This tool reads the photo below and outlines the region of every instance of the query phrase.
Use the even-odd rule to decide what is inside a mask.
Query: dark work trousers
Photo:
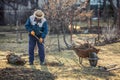
[[[37,39],[33,36],[29,34],[29,62],[32,63],[34,62],[34,49],[36,45],[37,42],[38,50],[38,51],[40,62],[44,62],[45,57],[44,48],[44,44],[43,43],[41,44],[38,39]]]

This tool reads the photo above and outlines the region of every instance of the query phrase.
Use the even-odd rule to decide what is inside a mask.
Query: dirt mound
[[[5,69],[0,69],[0,80],[54,80],[55,78],[51,73],[47,72],[34,69],[24,68],[3,68]]]
[[[19,56],[14,54],[15,53],[11,53],[6,56],[8,63],[16,65],[23,65],[27,62]]]

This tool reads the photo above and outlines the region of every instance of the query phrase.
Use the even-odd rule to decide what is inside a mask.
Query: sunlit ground
[[[39,63],[39,59],[37,54],[37,50],[36,48],[35,55],[35,61],[33,66],[30,66],[28,63],[28,38],[26,33],[23,34],[23,39],[21,42],[17,43],[16,40],[16,35],[12,33],[11,35],[10,33],[0,39],[0,68],[2,69],[7,67],[20,68],[28,68],[33,69],[50,72],[51,73],[55,76],[55,80],[119,80],[120,78],[120,69],[115,70],[108,72],[104,71],[100,71],[95,68],[91,68],[87,59],[84,59],[83,62],[84,67],[79,64],[78,58],[75,53],[74,51],[70,50],[63,50],[60,52],[58,52],[57,44],[57,40],[56,40],[52,37],[53,41],[50,43],[55,45],[53,47],[52,44],[50,49],[54,51],[47,51],[46,52],[46,59],[47,65],[45,66],[41,66]],[[120,66],[120,42],[116,43],[110,44],[108,44],[104,46],[98,46],[97,48],[101,49],[98,55],[99,59],[100,58],[97,65],[100,66],[104,66],[116,64],[119,68]],[[7,63],[6,56],[9,52],[10,51],[16,53],[17,55],[21,55],[27,62],[24,66],[17,66],[11,65]],[[62,47],[64,47],[64,45],[62,40],[61,44],[63,44]],[[50,40],[47,40],[48,44]],[[50,48],[46,49],[48,50]],[[51,38],[46,38],[49,39]]]

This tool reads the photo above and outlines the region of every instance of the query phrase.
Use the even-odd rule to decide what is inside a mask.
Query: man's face
[[[35,22],[36,21],[41,23],[41,19],[35,18]]]

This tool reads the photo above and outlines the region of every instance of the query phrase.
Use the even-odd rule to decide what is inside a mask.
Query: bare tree
[[[118,18],[119,14],[118,15],[119,11],[119,0],[108,0],[109,1],[110,3],[111,8],[112,7],[114,18],[113,23],[112,27],[113,26],[118,23],[119,17]],[[103,13],[104,17],[108,15],[110,13],[107,13],[107,9],[106,6],[107,6],[106,2],[107,0],[105,0],[104,1],[103,3],[104,9]],[[109,15],[109,17],[110,17],[110,16]]]
[[[88,12],[90,11],[85,11],[88,9],[86,9],[89,3],[89,0],[85,0],[85,2],[83,4],[79,5],[76,4],[76,0],[49,0],[49,1],[45,3],[45,4],[42,8],[45,13],[47,19],[51,30],[49,31],[54,31],[54,33],[57,33],[58,37],[57,35],[58,41],[58,47],[60,52],[60,44],[59,35],[63,33],[64,37],[63,35],[64,39],[63,37],[65,43],[68,49],[69,47],[70,49],[70,44],[68,44],[68,42],[66,40],[66,32],[69,33],[70,33],[68,27],[69,25],[73,25],[73,22],[82,20],[82,18],[85,19],[92,16],[93,15],[88,15]],[[71,30],[71,34],[72,36],[72,32]],[[72,31],[72,26],[71,29]]]
[[[119,28],[120,24],[120,0],[104,0],[103,7],[104,5],[103,16],[105,20],[109,18],[107,18],[107,16],[110,17],[109,14],[111,13],[108,13],[108,9],[105,7],[107,6],[106,1],[109,1],[110,4],[109,7],[110,5],[113,11],[113,20],[109,19],[113,22],[111,26],[112,27],[116,27],[116,29],[118,29],[116,33],[119,35],[120,31],[120,26]],[[110,27],[109,23],[110,23],[108,19],[108,27],[109,25]],[[109,29],[112,30],[112,29],[113,28]]]

